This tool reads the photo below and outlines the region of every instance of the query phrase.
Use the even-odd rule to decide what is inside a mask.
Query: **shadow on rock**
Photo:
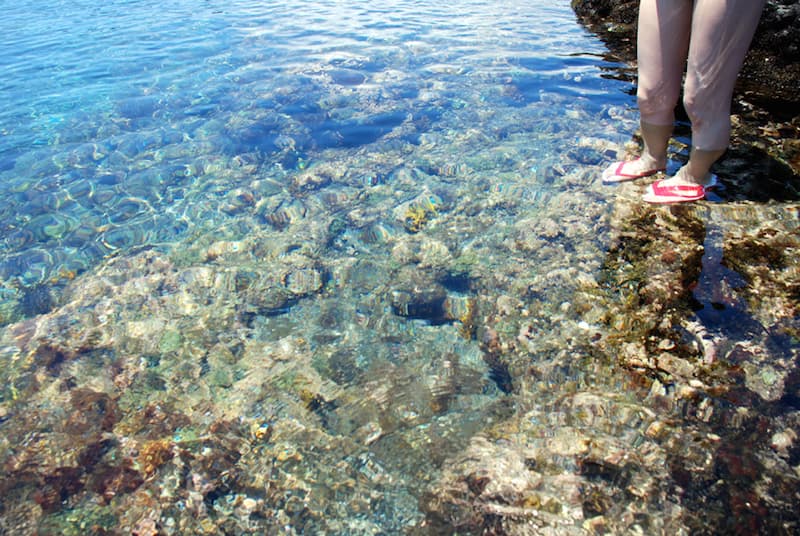
[[[674,427],[654,426],[648,429],[666,456],[669,473],[668,501],[680,505],[682,524],[693,534],[796,534],[800,521],[792,502],[799,480],[792,468],[797,459],[798,325],[798,270],[791,253],[798,248],[797,228],[785,220],[785,207],[770,205],[690,205],[657,208],[620,202],[612,219],[618,238],[608,252],[604,287],[610,295],[608,352],[651,387],[645,402],[661,418],[666,418]],[[761,181],[775,183],[748,191],[752,178],[733,181],[726,195],[761,201],[798,199],[791,172],[762,156]],[[737,165],[745,170],[745,164],[728,155],[725,172],[733,175]]]
[[[720,176],[726,188],[717,194],[723,201],[739,201],[744,200],[758,202],[776,201],[783,202],[800,202],[800,175],[795,174],[789,166],[760,149],[751,145],[735,144],[728,151],[723,159],[717,163],[714,169]]]

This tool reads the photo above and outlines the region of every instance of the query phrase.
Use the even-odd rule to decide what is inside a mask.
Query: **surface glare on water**
[[[52,2],[34,7],[23,3],[7,7],[0,56],[3,68],[0,155],[0,194],[5,199],[1,215],[6,237],[0,273],[9,286],[29,287],[92,267],[102,256],[142,245],[163,244],[231,222],[216,201],[226,192],[249,185],[254,173],[274,175],[278,184],[310,162],[337,161],[354,149],[376,152],[400,148],[411,167],[434,146],[450,166],[469,163],[469,153],[445,149],[460,137],[483,134],[501,153],[503,144],[515,146],[501,169],[529,193],[539,188],[534,175],[567,146],[573,146],[590,116],[601,126],[610,113],[619,121],[629,103],[616,83],[602,79],[601,47],[576,26],[569,8],[560,2],[489,6],[468,2],[449,8],[400,3],[377,7],[367,3],[229,4],[204,3],[199,6],[148,3],[64,4]],[[475,162],[474,168],[498,164]]]
[[[492,470],[519,471],[529,492],[515,505],[568,519],[574,532],[604,504],[577,504],[563,474],[580,472],[574,459],[587,444],[568,441],[574,431],[602,436],[597,442],[639,443],[653,413],[637,405],[636,394],[583,351],[604,330],[605,312],[594,297],[608,248],[609,210],[595,173],[628,138],[636,119],[628,84],[606,74],[620,66],[603,60],[604,47],[577,25],[567,1],[421,3],[417,2],[178,2],[7,2],[0,24],[0,130],[0,320],[6,326],[0,346],[3,367],[0,421],[9,438],[0,448],[16,494],[2,516],[55,533],[83,526],[148,528],[154,519],[168,534],[231,531],[351,534],[398,533],[421,526],[433,491],[458,456],[490,446],[509,450]],[[540,467],[512,449],[522,442],[551,463]],[[465,489],[481,488],[480,474]],[[596,384],[601,395],[580,392]]]

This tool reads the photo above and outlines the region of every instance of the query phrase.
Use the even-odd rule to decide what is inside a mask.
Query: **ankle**
[[[646,151],[641,154],[639,158],[644,168],[649,169],[661,169],[665,168],[666,164],[666,157],[656,157]]]
[[[690,165],[686,164],[677,171],[675,175],[677,179],[682,181],[701,185],[705,185],[709,183],[711,178],[711,173],[707,171],[698,175],[690,169]]]

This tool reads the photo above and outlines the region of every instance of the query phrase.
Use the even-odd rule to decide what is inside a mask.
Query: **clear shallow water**
[[[324,2],[287,4],[114,2],[102,4],[5,5],[0,46],[0,100],[0,198],[2,318],[0,423],[3,433],[2,528],[20,533],[85,533],[85,529],[141,533],[436,533],[459,525],[436,509],[441,496],[483,492],[483,475],[518,474],[525,492],[512,506],[537,510],[557,533],[582,533],[583,520],[631,509],[655,527],[674,527],[671,481],[660,472],[674,458],[649,434],[662,393],[632,386],[589,346],[616,320],[602,296],[602,273],[617,261],[623,274],[633,262],[609,245],[616,220],[608,191],[595,186],[599,165],[613,158],[636,124],[632,99],[600,43],[577,25],[567,2],[459,3],[454,6]],[[598,486],[625,445],[634,445],[644,467],[629,486],[601,498]],[[453,472],[466,460],[481,460],[480,474],[453,483]],[[704,427],[694,423],[680,441],[708,441]],[[697,300],[715,290],[704,279]]]
[[[614,82],[601,78],[601,48],[578,28],[564,5],[500,6],[489,16],[479,4],[461,4],[457,18],[448,9],[328,3],[267,6],[205,3],[199,6],[145,4],[21,5],[8,7],[4,24],[2,100],[0,163],[4,247],[3,278],[30,287],[64,272],[82,271],[113,250],[180,240],[197,228],[212,229],[225,220],[214,200],[252,179],[251,167],[264,174],[279,166],[288,173],[307,163],[337,158],[321,151],[366,149],[394,131],[392,143],[420,147],[420,135],[444,135],[467,124],[493,138],[539,131],[552,121],[578,126],[581,113],[601,114],[614,104],[627,104]],[[526,148],[525,158],[538,161],[560,149],[561,139],[538,139]],[[248,172],[234,169],[246,154]]]

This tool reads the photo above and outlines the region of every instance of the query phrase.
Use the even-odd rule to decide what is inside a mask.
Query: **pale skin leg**
[[[692,11],[690,39],[683,102],[692,123],[692,135],[693,145],[688,162],[674,176],[663,182],[677,184],[709,184],[711,177],[710,168],[724,153],[730,138],[730,106],[735,82],[759,20],[764,4],[764,0],[729,0],[722,2],[715,0],[696,0]],[[683,32],[685,26],[681,24],[678,31]],[[665,0],[654,0],[660,4]]]
[[[622,168],[627,172],[637,172],[641,170],[656,169],[662,169],[666,166],[668,144],[672,134],[673,129],[672,125],[653,125],[642,122],[641,127],[642,137],[644,141],[644,147],[641,158],[628,164]],[[725,150],[703,150],[693,146],[688,162],[671,178],[664,180],[677,183],[709,184],[711,177],[710,168],[723,154]]]
[[[764,0],[729,0],[722,2],[715,0],[642,0],[640,4],[638,38],[639,83],[638,94],[644,148],[640,159],[625,163],[621,172],[636,174],[665,167],[667,149],[674,122],[674,107],[679,97],[683,69],[688,57],[684,104],[692,123],[693,145],[688,163],[664,182],[706,184],[711,180],[710,168],[722,155],[727,147],[730,130],[730,103],[735,81],[764,5]]]
[[[700,149],[693,147],[691,151],[689,161],[677,172],[673,178],[676,183],[680,183],[709,184],[711,177],[710,168],[723,154],[725,150],[713,150],[709,151]]]
[[[668,144],[673,131],[673,125],[658,125],[647,123],[641,120],[640,124],[642,137],[644,141],[644,146],[642,154],[639,160],[642,162],[643,169],[661,169],[666,168]]]
[[[672,133],[672,125],[652,125],[642,121],[642,138],[644,142],[644,148],[638,161],[634,161],[624,167],[626,172],[653,169],[660,169],[666,166],[667,158],[667,149]],[[664,180],[677,184],[708,184],[711,179],[711,167],[723,154],[725,150],[705,151],[693,146],[688,161],[673,177]],[[639,168],[634,167],[638,162]]]
[[[641,117],[640,126],[644,147],[640,158],[623,164],[622,173],[637,174],[653,170],[665,169],[668,144],[673,131],[674,109],[679,99],[682,77],[689,46],[692,5],[691,1],[659,0],[642,0],[640,4],[638,35],[638,83],[637,98]]]

